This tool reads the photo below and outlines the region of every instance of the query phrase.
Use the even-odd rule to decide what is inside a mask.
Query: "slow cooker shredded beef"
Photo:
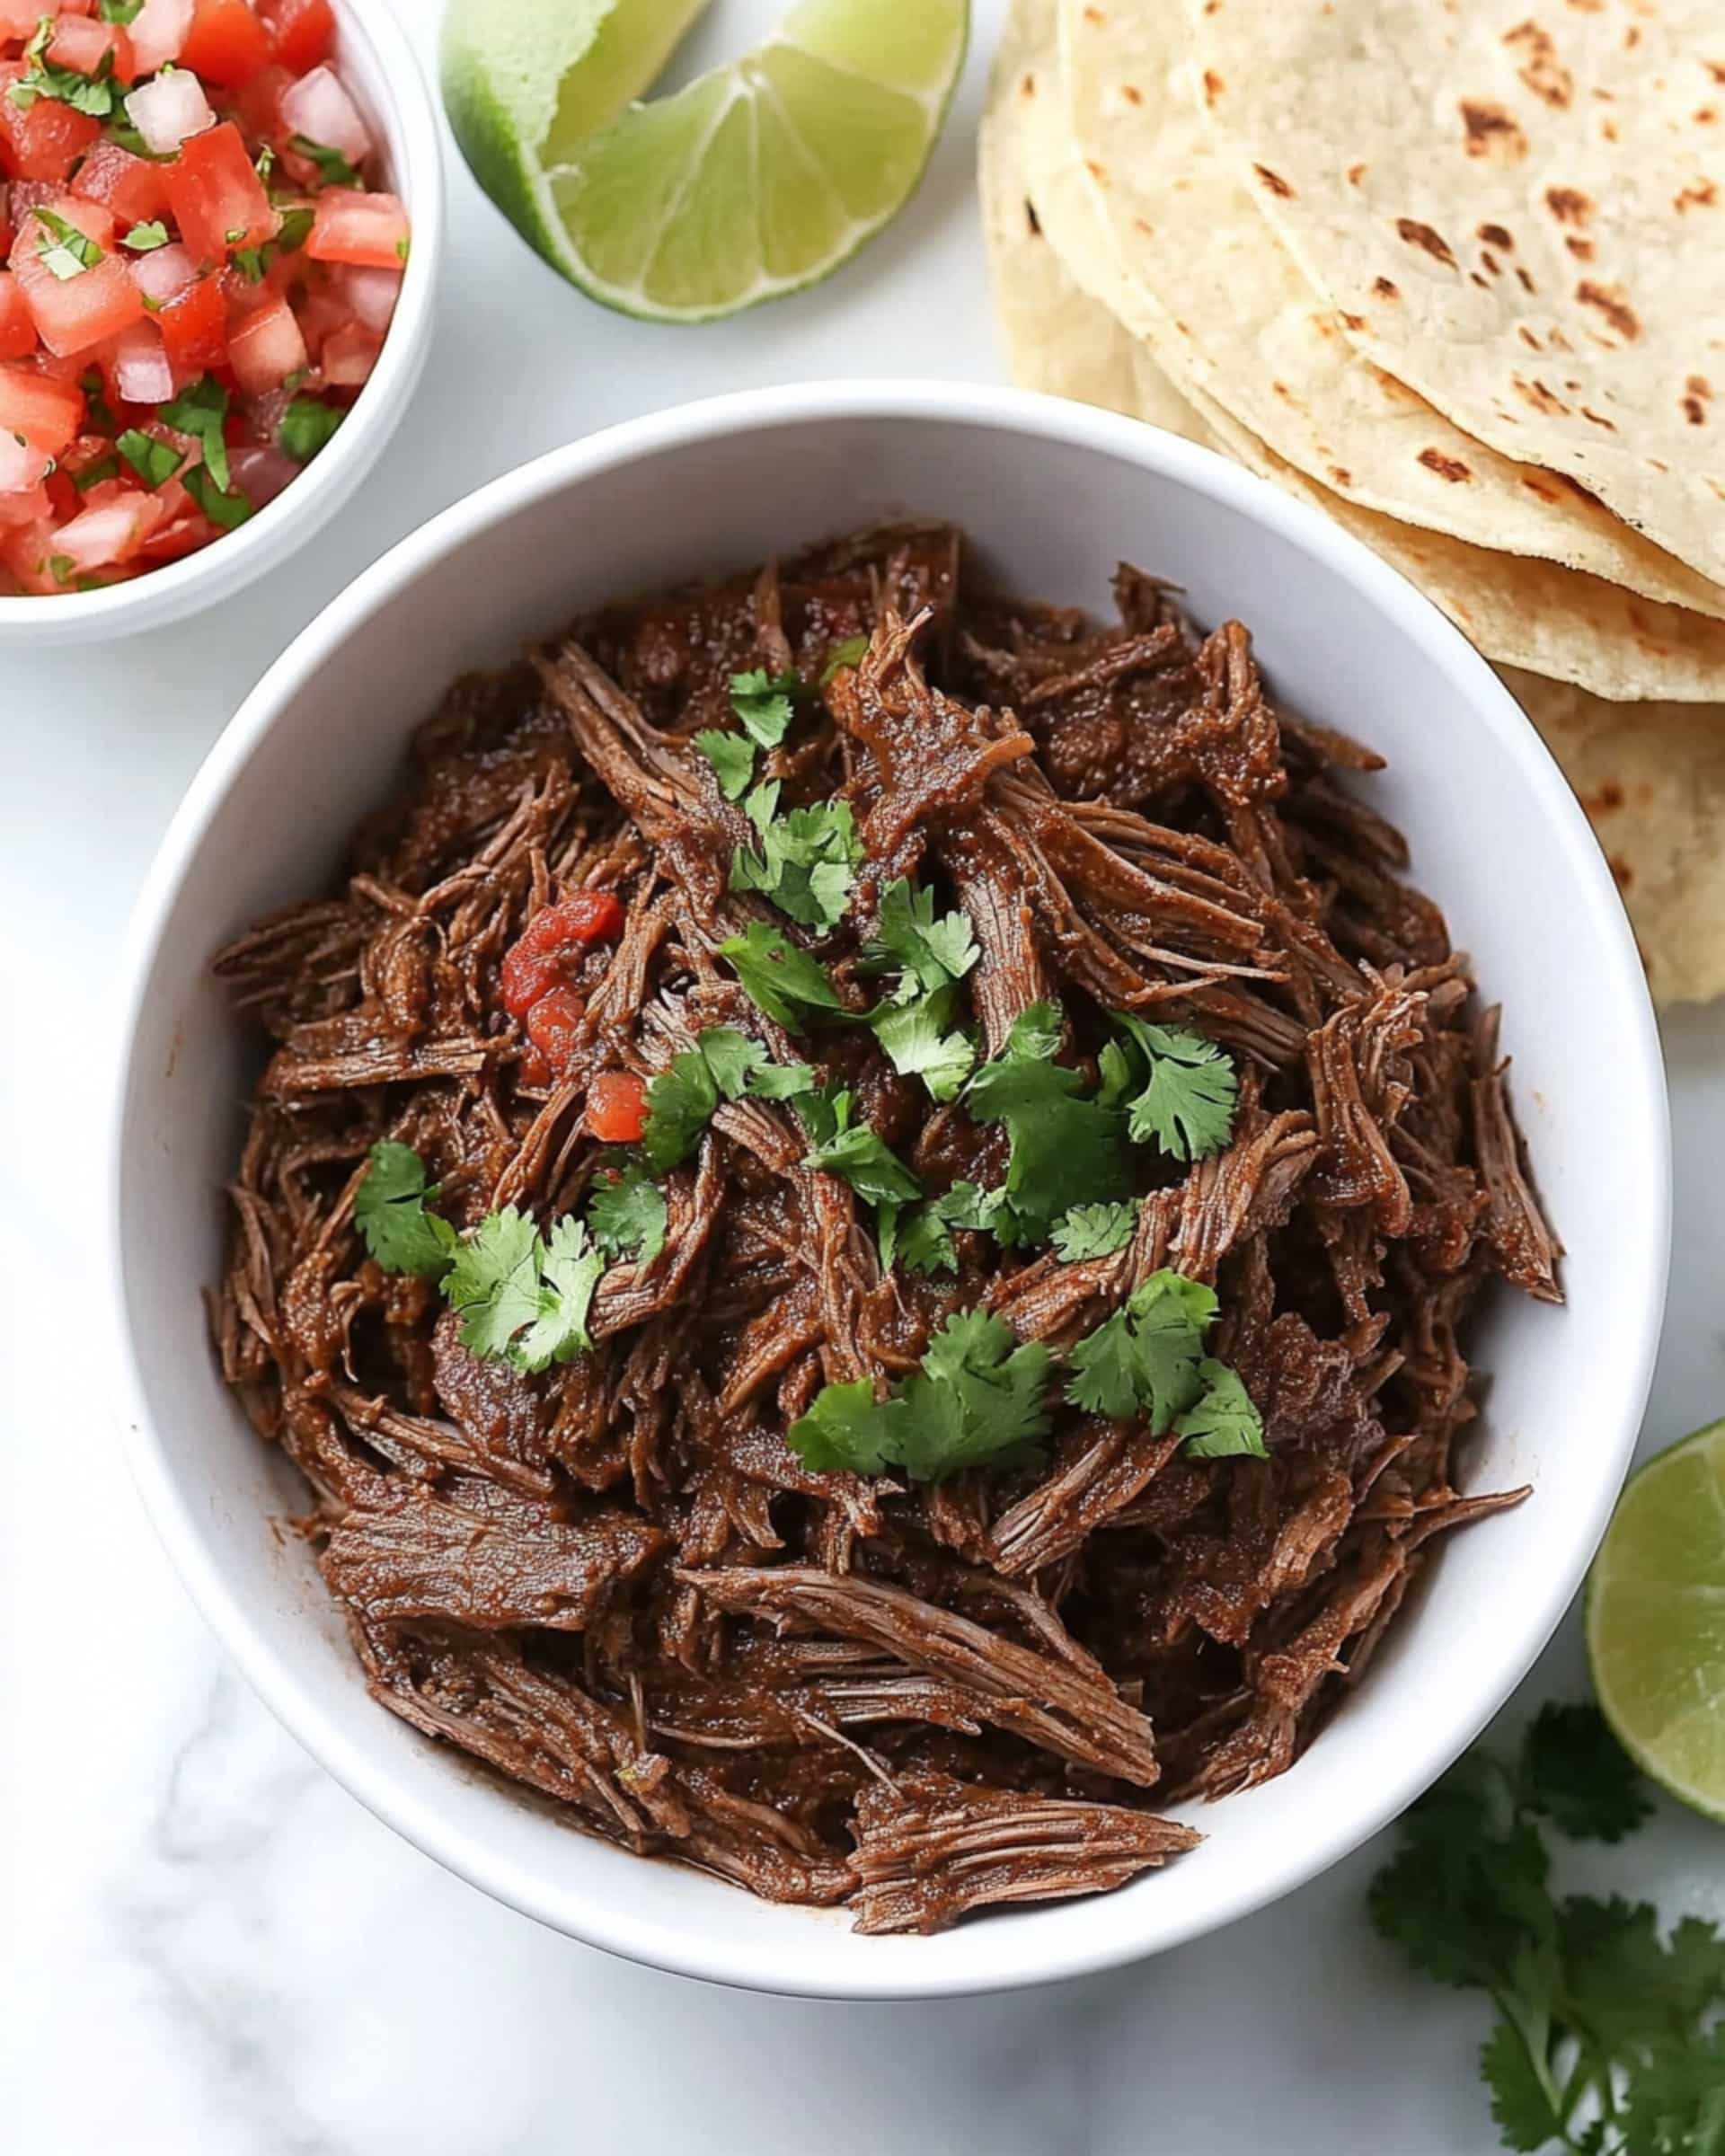
[[[419,733],[406,790],[360,830],[342,890],[271,915],[222,951],[217,968],[271,1041],[234,1185],[232,1256],[214,1307],[223,1374],[316,1494],[308,1526],[375,1693],[393,1710],[639,1853],[674,1857],[776,1901],[851,1904],[862,1931],[933,1931],[976,1908],[1113,1888],[1199,1840],[1150,1805],[1244,1789],[1287,1768],[1363,1668],[1438,1533],[1524,1495],[1458,1496],[1457,1437],[1473,1412],[1457,1330],[1489,1275],[1555,1301],[1557,1253],[1522,1162],[1496,1038],[1435,906],[1403,883],[1403,842],[1353,791],[1373,754],[1272,705],[1238,622],[1200,637],[1155,579],[1121,568],[1115,624],[978,591],[957,531],[924,523],[866,532],[742,578],[605,609],[500,674],[463,680]],[[1006,1134],[897,1072],[866,1028],[834,1023],[794,1036],[746,995],[717,946],[764,921],[821,959],[845,1012],[872,1001],[862,958],[883,892],[907,877],[965,915],[980,952],[962,987],[980,1056],[999,1056],[1025,1013],[1051,1003],[1089,1082],[1105,1011],[1193,1029],[1234,1059],[1239,1099],[1227,1143],[1189,1165],[1146,1155],[1130,1241],[1075,1259],[960,1226],[948,1272],[884,1267],[875,1210],[819,1167],[789,1104],[753,1095],[720,1101],[695,1151],[666,1175],[663,1250],[605,1271],[588,1317],[594,1348],[537,1375],[472,1352],[433,1281],[381,1269],[355,1227],[354,1198],[378,1140],[414,1148],[456,1232],[513,1204],[546,1226],[582,1207],[613,1157],[585,1128],[588,1092],[601,1072],[650,1075],[717,1025],[852,1089],[861,1116],[933,1193],[1002,1182]],[[1172,1431],[1057,1405],[1047,1456],[927,1482],[809,1467],[786,1437],[825,1385],[902,1381],[953,1312],[982,1309],[1063,1354],[1163,1267],[1217,1291],[1214,1343],[1261,1416],[1267,1457],[1195,1458]],[[730,872],[754,831],[692,738],[733,726],[732,676],[750,669],[819,685],[768,762],[787,803],[848,802],[864,854],[835,931],[792,926]],[[579,890],[615,894],[624,926],[571,961],[568,1035],[549,1064],[499,1000],[500,965],[530,919]]]

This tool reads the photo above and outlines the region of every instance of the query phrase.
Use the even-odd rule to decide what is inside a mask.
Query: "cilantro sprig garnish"
[[[795,671],[771,677],[762,668],[731,674],[728,686],[732,710],[743,731],[733,735],[713,728],[696,733],[694,741],[712,765],[726,800],[741,799],[754,781],[756,749],[770,750],[782,743],[793,716],[793,699],[807,692]]]
[[[606,1167],[594,1184],[588,1209],[588,1225],[596,1244],[609,1259],[629,1258],[643,1268],[650,1266],[665,1247],[668,1216],[665,1197],[641,1161],[623,1159]]]
[[[1136,1086],[1137,1073],[1124,1081],[1128,1134],[1135,1143],[1154,1143],[1164,1154],[1181,1162],[1193,1162],[1224,1148],[1230,1139],[1237,1096],[1237,1081],[1232,1059],[1216,1043],[1190,1029],[1151,1023],[1128,1013],[1113,1012],[1114,1022],[1125,1030],[1146,1074],[1142,1086]]]
[[[121,244],[135,252],[152,252],[169,244],[169,234],[165,223],[160,220],[146,220],[135,223],[122,237]]]
[[[1017,1344],[1004,1321],[979,1310],[955,1313],[930,1339],[918,1373],[893,1387],[886,1401],[877,1401],[870,1380],[827,1385],[787,1434],[788,1445],[812,1469],[872,1475],[897,1465],[914,1481],[936,1482],[972,1467],[1029,1463],[1038,1458],[1050,1422],[1046,1401],[1053,1356],[1043,1343]]]
[[[150,489],[157,489],[172,478],[184,463],[184,455],[171,445],[135,429],[128,429],[119,435],[115,442],[115,448]]]
[[[590,1350],[594,1343],[585,1326],[592,1297],[605,1268],[602,1253],[589,1246],[586,1224],[571,1215],[557,1222],[548,1238],[540,1235],[531,1218],[511,1206],[485,1217],[468,1241],[461,1242],[444,1285],[451,1307],[459,1314],[462,1344],[483,1357],[504,1360],[532,1374]]]
[[[730,963],[741,985],[763,1014],[792,1031],[802,1029],[810,1013],[850,1015],[823,966],[765,922],[750,922],[743,936],[730,938],[719,945],[720,954]]]
[[[449,1223],[429,1208],[441,1188],[429,1183],[424,1163],[416,1150],[398,1142],[380,1141],[370,1149],[368,1168],[355,1193],[353,1216],[371,1257],[388,1272],[411,1274],[433,1281],[441,1279],[454,1259],[458,1244],[456,1232]]]
[[[873,972],[897,966],[898,980],[869,1021],[881,1048],[901,1075],[921,1076],[932,1099],[942,1102],[956,1099],[975,1065],[976,1046],[972,1034],[955,1024],[960,985],[980,955],[969,919],[960,910],[935,917],[933,892],[915,888],[901,877],[887,887],[880,898],[875,937],[864,947],[863,968]]]
[[[1014,1023],[1002,1054],[978,1068],[965,1091],[966,1105],[976,1120],[1004,1123],[1009,1135],[1009,1163],[1004,1188],[1025,1230],[1044,1232],[1074,1206],[1123,1200],[1133,1195],[1125,1112],[1090,1097],[1081,1074],[1053,1061],[1060,1042],[1059,1015],[1049,1003],[1031,1005]]]
[[[1066,1262],[1076,1262],[1115,1254],[1130,1241],[1137,1229],[1140,1206],[1134,1200],[1073,1206],[1054,1226],[1050,1236],[1057,1256]]]
[[[1578,1840],[1616,1841],[1651,1812],[1643,1784],[1593,1707],[1549,1704],[1539,1710],[1513,1759],[1481,1749],[1469,1754],[1402,1818],[1399,1852],[1372,1882],[1369,1908],[1377,1929],[1418,1969],[1447,1985],[1484,1991],[1498,2014],[1479,2059],[1504,2146],[1528,2152],[1552,2147],[1577,2156],[1710,2156],[1725,2130],[1725,1945],[1714,1924],[1687,1916],[1663,1936],[1650,1904],[1553,1894],[1548,1826]]]
[[[882,1268],[889,1271],[897,1263],[910,1271],[928,1275],[958,1269],[958,1255],[951,1231],[960,1228],[980,1230],[989,1226],[997,1194],[985,1193],[969,1180],[960,1180],[945,1193],[912,1206],[888,1200],[876,1205],[877,1239]]]
[[[70,221],[44,205],[35,205],[31,213],[43,229],[36,243],[37,256],[58,280],[68,282],[97,266],[104,258],[102,247]]]
[[[1217,1296],[1207,1285],[1164,1268],[1137,1287],[1124,1304],[1072,1348],[1070,1358],[1075,1374],[1066,1393],[1072,1405],[1114,1420],[1143,1418],[1156,1434],[1172,1429],[1183,1439],[1186,1455],[1193,1458],[1268,1457],[1261,1417],[1235,1371],[1205,1353],[1205,1339],[1217,1314]]]
[[[203,450],[203,466],[214,485],[225,497],[231,489],[231,472],[224,431],[229,403],[227,391],[208,373],[179,393],[174,399],[157,407],[157,418],[163,424],[199,440]]]
[[[778,813],[778,782],[768,782],[751,790],[743,806],[757,835],[756,846],[739,845],[734,851],[729,880],[732,890],[760,892],[788,917],[823,934],[832,932],[845,915],[864,853],[848,801],[817,802]]]
[[[338,150],[297,133],[289,137],[289,146],[293,151],[314,165],[326,184],[351,188],[358,186],[359,176],[356,167]]]
[[[829,1088],[801,1094],[794,1103],[811,1144],[802,1165],[840,1176],[866,1201],[901,1204],[920,1197],[923,1185],[866,1122],[854,1121],[854,1099],[847,1090]]]
[[[53,21],[45,16],[23,49],[28,66],[26,75],[10,85],[7,94],[12,104],[27,112],[41,97],[49,99],[91,117],[107,119],[115,109],[114,54],[111,48],[104,53],[93,75],[52,64],[44,56],[53,35]]]
[[[736,1029],[721,1027],[703,1030],[692,1049],[680,1052],[650,1083],[647,1094],[647,1118],[640,1143],[642,1158],[656,1174],[663,1174],[692,1153],[721,1100],[735,1100],[748,1095],[782,1100],[812,1088],[815,1075],[808,1065],[775,1065],[762,1045]]]

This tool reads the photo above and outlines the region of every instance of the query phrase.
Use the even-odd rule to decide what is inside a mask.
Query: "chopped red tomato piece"
[[[585,1012],[585,999],[574,989],[566,985],[551,987],[529,1010],[525,1021],[527,1036],[551,1076],[560,1075],[567,1065],[579,1041],[580,1026]]]
[[[11,366],[0,367],[0,439],[22,436],[29,447],[47,458],[58,457],[78,435],[85,409],[83,393],[74,384],[53,380],[34,368]]]
[[[606,1143],[628,1144],[640,1141],[646,1121],[646,1081],[632,1073],[607,1071],[596,1077],[588,1093],[585,1121],[589,1134]]]
[[[254,309],[228,332],[228,361],[242,393],[255,396],[279,386],[288,376],[305,369],[309,359],[301,330],[291,307],[279,296]]]
[[[51,515],[52,508],[46,484],[40,482],[25,488],[0,490],[0,536],[15,526],[41,522]],[[5,444],[0,443],[0,464],[4,464]]]
[[[226,360],[227,309],[219,278],[213,273],[192,282],[162,303],[154,318],[162,334],[170,362],[179,374],[193,375],[220,365]]]
[[[34,351],[38,341],[34,321],[25,302],[22,291],[15,276],[8,270],[0,270],[0,361],[23,358]]]
[[[382,338],[356,323],[349,323],[330,332],[323,340],[320,356],[320,368],[326,384],[332,387],[358,388],[369,378],[382,349]]]
[[[269,31],[244,0],[196,0],[191,24],[180,54],[180,63],[204,80],[238,90],[272,59],[272,41]]]
[[[256,72],[241,89],[236,99],[239,123],[246,136],[279,149],[286,145],[293,131],[281,114],[281,98],[295,79],[285,66],[271,64]]]
[[[69,560],[75,573],[88,574],[129,560],[164,518],[164,505],[155,495],[126,487],[118,482],[106,482],[90,490],[85,508],[55,533],[55,552]]]
[[[620,901],[610,892],[581,891],[559,904],[544,908],[530,922],[502,960],[500,977],[502,1002],[510,1015],[521,1019],[549,988],[559,982],[569,967],[591,942],[614,941],[621,934],[625,916]]]
[[[135,78],[136,67],[131,41],[124,27],[75,14],[61,13],[44,54],[48,63],[93,77],[109,63],[113,79],[128,85]]]
[[[163,218],[167,208],[167,193],[161,167],[128,151],[117,143],[106,139],[97,142],[79,166],[71,184],[71,192],[84,199],[102,203],[111,210],[119,226],[128,230],[137,224]]]
[[[64,238],[44,221],[40,208],[23,220],[10,259],[40,338],[50,352],[64,358],[111,339],[144,314],[143,298],[122,261],[111,252],[114,220],[102,206],[65,196],[47,213],[85,235],[100,252],[93,263],[80,263],[69,276],[57,267],[68,253]]]
[[[308,72],[330,58],[334,45],[336,23],[329,0],[264,0],[261,12],[272,32],[278,56],[283,65],[297,75]]]
[[[330,187],[317,196],[313,227],[306,243],[306,252],[314,259],[332,262],[398,269],[407,260],[409,225],[404,206],[394,194]]]
[[[183,240],[201,260],[220,264],[233,251],[259,247],[275,235],[279,224],[237,128],[229,120],[186,140],[175,160],[164,168],[170,205]]]
[[[0,171],[14,178],[65,182],[76,161],[102,135],[102,121],[57,99],[38,96],[23,110],[8,93],[29,71],[22,61],[0,65]]]
[[[50,565],[56,551],[56,529],[46,515],[41,519],[10,526],[0,546],[0,557],[23,590],[39,596],[59,592],[68,588]]]

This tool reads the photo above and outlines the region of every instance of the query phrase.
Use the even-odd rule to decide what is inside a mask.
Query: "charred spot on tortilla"
[[[1446,454],[1432,446],[1420,451],[1417,460],[1420,464],[1452,483],[1465,482],[1473,477],[1470,468],[1463,460]]]
[[[1632,342],[1641,336],[1641,324],[1621,286],[1606,286],[1583,278],[1575,288],[1574,297],[1583,305],[1597,311],[1620,337]]]
[[[1495,156],[1504,163],[1518,162],[1527,155],[1527,138],[1516,119],[1502,106],[1464,98],[1458,102],[1464,128],[1464,148],[1467,155],[1475,158]]]
[[[1518,58],[1517,71],[1520,80],[1533,93],[1552,108],[1564,109],[1572,102],[1575,84],[1571,73],[1557,59],[1555,43],[1548,32],[1530,18],[1505,33],[1503,41]]]
[[[1423,221],[1402,216],[1396,220],[1397,234],[1405,243],[1418,248],[1448,268],[1456,269],[1458,265],[1449,244],[1435,228]]]
[[[1280,175],[1261,163],[1254,163],[1253,171],[1266,188],[1272,193],[1281,199],[1293,199],[1296,191],[1289,182]]]

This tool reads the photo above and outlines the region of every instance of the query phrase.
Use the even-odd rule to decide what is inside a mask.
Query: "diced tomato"
[[[281,95],[291,86],[294,77],[285,66],[271,64],[257,71],[239,91],[236,101],[239,123],[247,137],[279,148],[285,145],[292,132],[281,112]]]
[[[406,259],[409,242],[409,223],[404,207],[394,194],[332,187],[321,191],[316,199],[313,227],[306,243],[306,251],[314,260],[399,270]]]
[[[45,514],[41,519],[14,526],[6,534],[0,548],[0,556],[23,591],[38,595],[55,594],[69,588],[49,565],[57,550],[55,527]]]
[[[218,264],[233,251],[259,247],[275,235],[279,224],[237,128],[229,120],[186,140],[175,160],[164,168],[170,205],[183,240],[201,260]]]
[[[102,203],[111,211],[118,225],[128,230],[137,224],[162,219],[169,205],[162,168],[106,138],[95,144],[76,171],[70,191],[83,199]]]
[[[308,364],[305,344],[292,309],[281,298],[272,298],[245,315],[229,332],[229,362],[241,392],[253,396],[276,388],[291,375],[303,371]]]
[[[586,1000],[573,988],[564,985],[551,988],[535,1003],[527,1013],[525,1023],[528,1038],[552,1076],[559,1075],[567,1065],[579,1041]]]
[[[46,0],[46,4],[36,4],[34,0],[0,0],[0,43],[27,40],[33,35],[44,15],[52,18],[61,12],[53,0]]]
[[[0,435],[9,437],[22,436],[30,448],[46,457],[58,457],[79,433],[84,409],[84,394],[76,386],[50,379],[33,367],[13,365],[0,367]]]
[[[0,64],[0,171],[13,178],[66,181],[75,163],[102,135],[102,121],[55,98],[37,97],[23,110],[8,93],[29,71],[22,61]]]
[[[113,338],[144,314],[142,296],[121,260],[112,253],[113,219],[103,207],[66,195],[54,205],[55,215],[84,232],[102,252],[100,260],[68,278],[58,277],[44,259],[43,242],[53,247],[56,237],[35,213],[24,220],[12,252],[11,263],[43,343],[55,354],[66,358]]]
[[[383,340],[358,323],[349,323],[328,334],[322,342],[319,368],[328,386],[339,388],[359,388],[369,377],[381,353]]]
[[[0,492],[0,535],[15,526],[41,521],[49,517],[52,512],[47,485],[40,482],[32,486]]]
[[[272,41],[269,31],[244,0],[196,0],[191,24],[180,55],[181,63],[206,80],[231,89],[239,89],[272,59]]]
[[[54,551],[70,559],[75,573],[86,574],[130,560],[165,517],[164,505],[156,496],[109,482],[91,489],[82,510],[56,531]]]
[[[170,362],[178,375],[196,376],[226,361],[227,307],[217,274],[202,277],[164,303],[153,317],[162,334]]]
[[[507,1012],[521,1019],[592,942],[615,941],[624,928],[624,914],[620,901],[610,892],[579,891],[565,901],[542,909],[527,924],[504,958],[500,972],[500,994]]]
[[[8,270],[0,270],[0,360],[22,358],[35,350],[38,340],[35,325],[16,277]]]
[[[0,181],[0,254],[9,254],[15,235],[11,204],[11,189],[7,182]]]
[[[136,67],[131,41],[124,27],[74,14],[61,14],[45,52],[46,61],[91,77],[99,74],[111,55],[111,71],[114,80],[128,85],[135,78]]]
[[[331,57],[337,27],[329,0],[264,0],[262,13],[273,34],[277,54],[283,65],[296,75],[305,74]]]
[[[77,514],[83,505],[78,490],[68,475],[58,467],[43,481],[43,490],[49,503],[49,512],[58,522],[64,522]]]
[[[588,1092],[585,1120],[589,1134],[604,1142],[627,1144],[640,1141],[646,1121],[646,1081],[632,1074],[608,1070],[596,1077]]]

